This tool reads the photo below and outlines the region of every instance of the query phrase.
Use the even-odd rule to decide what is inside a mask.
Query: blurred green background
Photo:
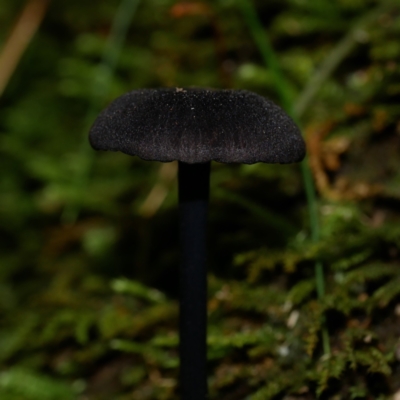
[[[187,86],[246,89],[268,97],[280,104],[301,125],[308,148],[308,159],[301,165],[212,165],[209,223],[209,375],[210,399],[226,400],[393,399],[400,388],[400,63],[400,3],[395,0],[268,0],[175,1],[171,0],[109,0],[95,3],[88,0],[0,0],[0,400],[112,400],[178,399],[177,377],[178,271],[178,242],[176,165],[146,162],[120,153],[95,153],[87,143],[87,132],[97,113],[116,97],[129,90],[146,87]]]

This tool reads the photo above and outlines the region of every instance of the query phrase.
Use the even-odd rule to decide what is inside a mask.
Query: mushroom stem
[[[180,224],[181,258],[180,329],[180,376],[181,400],[205,400],[207,396],[207,374],[206,370],[207,352],[206,340],[207,336],[207,281],[206,258],[206,231],[209,190],[210,162],[202,164],[188,164],[179,162],[178,177]]]

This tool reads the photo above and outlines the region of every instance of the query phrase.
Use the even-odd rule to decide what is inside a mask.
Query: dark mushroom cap
[[[305,145],[298,128],[289,116],[279,107],[269,100],[249,91],[237,90],[226,90],[166,88],[136,90],[123,95],[112,102],[98,117],[91,128],[89,138],[92,147],[97,150],[105,150],[120,151],[130,155],[136,155],[146,160],[169,161],[177,160],[187,163],[201,163],[214,160],[225,163],[243,163],[250,164],[258,162],[275,163],[289,163],[301,161],[305,154]]]

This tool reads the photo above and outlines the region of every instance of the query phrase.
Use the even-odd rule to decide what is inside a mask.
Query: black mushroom
[[[181,396],[182,400],[203,400],[207,398],[206,345],[207,316],[206,309],[207,292],[206,269],[206,221],[209,192],[210,161],[226,163],[292,163],[301,161],[305,155],[305,145],[298,128],[288,115],[279,107],[269,100],[249,91],[239,90],[218,90],[193,88],[136,89],[116,99],[99,115],[91,129],[89,138],[93,149],[118,151],[147,160],[167,162],[178,160],[179,164],[178,175],[181,252],[180,336],[180,376]]]

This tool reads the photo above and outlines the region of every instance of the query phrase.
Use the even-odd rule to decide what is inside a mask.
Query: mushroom
[[[207,314],[206,247],[206,222],[209,192],[210,161],[226,163],[291,163],[301,161],[305,154],[305,145],[298,128],[286,113],[271,101],[251,92],[243,90],[218,90],[195,88],[137,89],[116,99],[98,116],[90,131],[89,139],[93,149],[118,151],[144,159],[164,162],[179,161],[178,176],[181,254],[180,333],[180,387],[182,400],[203,400],[207,398],[206,349]]]

